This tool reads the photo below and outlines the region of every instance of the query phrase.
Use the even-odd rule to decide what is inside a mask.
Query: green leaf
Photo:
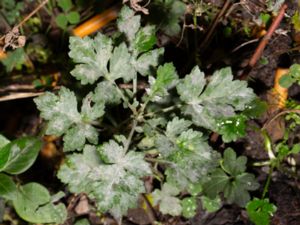
[[[55,18],[55,19],[57,26],[64,30],[67,28],[68,20],[66,16],[62,13],[58,14]]]
[[[160,49],[155,49],[151,51],[147,52],[143,54],[135,61],[134,66],[138,73],[139,72],[141,75],[146,76],[152,74],[153,70],[158,66],[160,60],[159,59],[164,53],[164,49],[162,48],[158,48]]]
[[[64,139],[64,151],[81,150],[88,139],[89,143],[98,144],[98,131],[91,124],[104,115],[104,102],[97,102],[92,105],[93,94],[89,93],[83,101],[81,113],[78,112],[77,107],[77,101],[73,92],[66,88],[62,87],[57,96],[48,92],[34,100],[38,108],[41,112],[41,117],[49,121],[46,131],[46,134],[55,135],[59,136],[65,134]]]
[[[288,75],[289,75],[298,80],[300,79],[300,64],[293,64],[289,69]]]
[[[138,31],[134,40],[133,41],[133,47],[134,51],[138,54],[151,50],[156,43],[155,28],[155,26],[145,26]]]
[[[67,218],[67,212],[65,207],[62,203],[55,205],[51,202],[51,196],[46,188],[37,183],[28,183],[27,185],[21,186],[19,190],[13,200],[13,204],[16,211],[19,216],[26,221],[33,223],[43,223],[41,224],[49,223],[53,223],[62,224]]]
[[[66,17],[67,19],[70,24],[76,24],[80,22],[80,14],[78,12],[74,11],[70,12],[66,15]]]
[[[90,223],[88,219],[84,218],[82,219],[80,219],[75,222],[75,225],[90,225]]]
[[[6,137],[0,134],[0,149],[6,145],[10,142]]]
[[[221,200],[218,196],[214,199],[211,199],[206,196],[201,196],[201,199],[202,205],[205,210],[210,213],[214,212],[220,209],[221,207]]]
[[[210,198],[213,199],[221,192],[223,192],[225,197],[229,203],[235,203],[242,207],[250,200],[250,196],[248,191],[256,190],[259,186],[253,174],[245,173],[246,167],[247,158],[243,156],[237,158],[235,153],[231,148],[227,148],[224,153],[224,158],[221,164],[222,169],[218,168],[210,175],[210,180],[204,183],[203,186],[204,193]]]
[[[256,225],[269,225],[270,223],[270,219],[276,211],[277,209],[275,205],[271,203],[269,203],[269,199],[261,199],[255,198],[247,204],[246,207],[247,212],[251,221]]]
[[[86,37],[82,39],[78,37],[70,37],[70,49],[69,56],[73,59],[75,63],[79,63],[71,72],[72,75],[79,80],[80,80],[82,85],[88,84],[92,84],[98,80],[99,78],[108,74],[107,65],[112,53],[113,48],[111,39],[105,36],[100,33],[98,33],[94,39],[89,38],[91,37]]]
[[[222,135],[222,140],[226,143],[233,141],[235,141],[239,138],[244,137],[246,134],[246,127],[247,117],[242,114],[228,118],[224,119],[220,119],[217,124],[218,127],[217,132]]]
[[[133,67],[131,63],[131,57],[130,53],[129,53],[125,43],[122,43],[122,44],[115,48],[110,60],[110,72],[108,76],[107,75],[107,79],[113,81],[120,78],[123,78],[126,83],[136,76],[136,72]]]
[[[117,21],[117,25],[119,30],[124,33],[130,42],[134,39],[136,34],[140,27],[140,21],[141,19],[140,15],[133,15],[136,13],[128,7],[127,6],[123,6],[119,14],[119,17]]]
[[[175,68],[173,64],[171,63],[167,63],[162,66],[159,66],[159,67],[157,71],[157,77],[156,79],[152,77],[149,78],[150,86],[150,90],[147,91],[149,96],[150,100],[155,101],[168,94],[167,90],[174,86],[178,78],[178,76]]]
[[[76,193],[86,192],[90,198],[95,199],[98,209],[102,212],[110,212],[114,217],[118,218],[127,213],[128,208],[135,207],[138,199],[138,194],[145,192],[144,186],[141,178],[146,175],[150,175],[151,171],[148,164],[143,159],[143,154],[132,151],[126,153],[124,147],[117,144],[115,141],[112,140],[100,146],[97,149],[93,146],[86,146],[83,151],[83,154],[73,154],[67,157],[66,161],[61,167],[58,173],[58,177],[63,183],[67,184],[71,192]]]
[[[161,11],[159,15],[155,16],[159,16],[159,20],[160,26],[159,26],[166,34],[170,36],[174,36],[178,34],[181,30],[181,26],[179,25],[180,19],[184,14],[186,9],[186,4],[181,1],[177,0],[168,0],[164,1],[159,1],[159,10]]]
[[[66,12],[70,10],[73,6],[73,4],[71,0],[58,0],[58,6],[64,10]]]
[[[182,211],[182,215],[186,218],[191,218],[195,216],[196,215],[197,205],[197,199],[194,197],[188,197],[181,200]]]
[[[196,125],[201,126],[214,131],[218,130],[217,121],[218,119],[231,117],[235,115],[235,111],[240,111],[245,109],[247,104],[248,104],[256,97],[251,88],[247,88],[247,83],[244,81],[236,80],[232,81],[233,77],[230,68],[225,68],[215,72],[204,90],[204,83],[203,74],[196,68],[194,68],[190,75],[187,75],[182,82],[178,82],[177,89],[181,99],[186,105],[183,109],[183,113],[191,116],[192,120]]]
[[[295,80],[291,75],[287,74],[288,75],[284,75],[279,79],[279,83],[281,87],[285,88],[289,88],[295,81]]]
[[[218,168],[210,174],[211,179],[207,182],[203,184],[204,193],[211,199],[212,199],[216,198],[218,194],[224,190],[226,185],[229,180],[229,178],[223,170]]]
[[[180,203],[180,200],[176,197],[175,196],[179,194],[180,192],[181,191],[174,186],[168,183],[164,183],[162,190],[156,189],[152,194],[153,200],[155,205],[159,204],[159,210],[164,214],[168,214],[174,216],[178,216],[180,215],[182,211],[182,207]]]
[[[236,157],[236,155],[235,151],[231,148],[227,148],[224,153],[223,164],[224,171],[234,176],[238,175],[244,172],[246,169],[247,158],[244,156],[242,156]]]
[[[40,149],[41,149],[42,145],[41,141],[37,139],[33,138],[25,137],[26,138],[21,138],[13,141],[3,147],[0,151],[0,171],[4,171],[11,174],[18,174],[22,173],[28,169],[34,162],[36,159]]]
[[[300,144],[299,143],[294,145],[293,146],[290,152],[292,154],[298,154],[300,151]]]
[[[257,118],[259,118],[261,116],[267,111],[268,105],[265,101],[260,100],[259,98],[255,98],[252,102],[248,104],[243,112],[244,115],[252,119]]]
[[[5,66],[6,70],[6,72],[11,72],[14,68],[19,67],[21,67],[24,63],[25,65],[26,59],[26,54],[24,50],[24,48],[19,48],[13,51],[9,52],[8,51],[7,57],[1,60],[2,64]]]
[[[17,186],[16,185],[13,181],[11,177],[2,173],[0,173],[0,194],[1,198],[3,198],[7,200],[13,200],[15,198],[17,190]]]

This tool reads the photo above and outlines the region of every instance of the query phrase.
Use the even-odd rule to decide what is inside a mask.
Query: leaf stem
[[[137,120],[134,119],[133,122],[131,130],[127,139],[126,145],[124,146],[125,152],[127,152],[129,148],[131,141],[137,125]]]
[[[131,105],[128,100],[122,92],[118,86],[114,81],[111,81],[114,86],[115,84],[116,88],[116,89],[119,94],[123,100],[125,102],[136,117],[137,113],[136,108]]]
[[[273,169],[274,169],[272,165],[270,168],[268,177],[265,185],[264,188],[262,196],[262,199],[264,199],[268,191],[271,179],[272,173],[273,173]]]

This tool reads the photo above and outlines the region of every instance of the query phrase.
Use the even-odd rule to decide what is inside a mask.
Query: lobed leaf
[[[186,103],[186,105],[183,109],[183,113],[190,115],[193,121],[196,125],[204,127],[208,129],[216,131],[218,129],[217,124],[217,119],[226,118],[234,116],[236,111],[244,110],[249,103],[256,97],[251,88],[247,88],[247,84],[245,81],[233,80],[233,77],[230,68],[225,68],[215,72],[207,86],[203,89],[205,84],[204,79],[204,75],[198,68],[194,68],[191,73],[184,78],[183,82],[179,82],[177,86],[177,90],[182,101]]]
[[[102,212],[106,212],[108,211],[117,218],[119,218],[127,212],[128,208],[136,206],[138,194],[145,191],[141,178],[146,175],[150,175],[151,171],[149,166],[143,159],[143,154],[132,151],[126,152],[124,148],[111,139],[108,143],[105,143],[96,149],[94,146],[85,146],[82,154],[75,154],[68,156],[66,162],[61,167],[58,173],[58,177],[63,183],[68,184],[70,191],[75,193],[79,193],[83,192],[88,194],[92,198],[96,200],[98,209]]]

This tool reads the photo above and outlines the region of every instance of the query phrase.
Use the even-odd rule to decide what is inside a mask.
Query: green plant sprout
[[[69,24],[73,25],[79,23],[80,21],[80,15],[77,11],[73,10],[72,10],[74,6],[72,2],[72,0],[58,0],[57,4],[63,11],[63,12],[58,14],[55,19],[56,23],[61,29],[66,30],[68,25]]]

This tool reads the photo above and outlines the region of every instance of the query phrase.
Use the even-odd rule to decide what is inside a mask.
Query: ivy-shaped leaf
[[[245,173],[246,167],[247,158],[243,156],[237,157],[235,152],[231,149],[227,148],[224,153],[224,158],[222,162],[221,161],[222,169],[220,167],[210,174],[210,180],[203,184],[204,193],[210,198],[213,199],[217,196],[218,193],[223,192],[225,197],[229,203],[235,203],[243,207],[250,200],[250,196],[248,191],[252,191],[258,189],[259,185],[256,180],[254,175],[246,172]]]
[[[241,111],[245,109],[246,105],[250,103],[256,97],[251,88],[247,88],[247,84],[245,81],[235,80],[233,81],[232,73],[230,68],[225,68],[215,72],[211,78],[209,83],[206,86],[206,80],[204,79],[204,75],[197,66],[194,70],[181,81],[183,82],[178,82],[177,89],[181,99],[186,105],[183,110],[184,114],[190,115],[193,121],[196,125],[204,127],[208,129],[216,131],[218,129],[217,124],[218,119],[231,117],[235,115],[235,111]]]
[[[75,193],[85,192],[92,198],[96,200],[98,209],[102,212],[109,212],[117,218],[119,218],[126,213],[128,209],[136,206],[139,193],[145,192],[144,186],[141,178],[146,175],[150,175],[151,171],[149,165],[144,161],[142,153],[138,153],[133,151],[125,152],[125,148],[112,140],[100,146],[96,149],[94,146],[86,146],[84,149],[83,154],[74,154],[67,157],[66,162],[61,167],[59,171],[58,176],[64,184],[68,184],[70,190]]]
[[[81,150],[85,144],[86,140],[94,144],[98,144],[98,131],[90,124],[93,122],[104,114],[104,102],[98,102],[92,105],[92,94],[88,94],[84,100],[82,106],[81,113],[78,112],[77,107],[77,101],[75,96],[73,92],[66,88],[62,87],[57,95],[48,92],[34,100],[38,108],[41,112],[41,117],[49,121],[46,132],[46,134],[59,136],[65,133],[64,140],[64,151]]]

